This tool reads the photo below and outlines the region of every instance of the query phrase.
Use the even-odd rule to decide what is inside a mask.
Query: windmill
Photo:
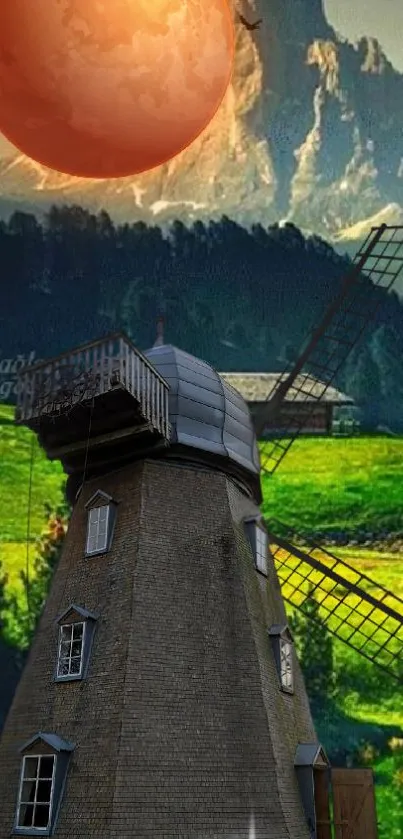
[[[268,534],[261,517],[260,465],[254,427],[245,402],[208,364],[160,341],[144,355],[123,335],[117,333],[21,371],[16,420],[35,431],[49,458],[60,460],[68,476],[67,493],[74,507],[67,537],[31,650],[4,729],[0,746],[0,839],[11,835],[54,835],[61,839],[155,838],[222,839],[251,836],[267,839],[329,839],[328,758],[317,739],[272,557],[268,551]],[[351,783],[348,834],[342,839],[361,839],[357,783]],[[337,312],[358,284],[371,248],[367,247],[333,312]],[[313,343],[285,382],[295,387]],[[328,579],[340,578],[340,569],[320,561]],[[267,411],[276,410],[287,388],[268,401]],[[334,797],[334,813],[346,821],[345,800],[340,810]],[[319,563],[310,552],[301,549],[304,562]],[[296,554],[297,549],[285,540],[279,546]],[[324,325],[313,338],[318,345]]]
[[[307,408],[304,413],[289,411],[288,422],[277,439],[265,440],[261,451],[261,468],[270,476],[276,471],[348,357],[381,306],[382,300],[379,289],[390,290],[403,267],[403,227],[383,225],[372,230],[354,259],[351,271],[344,279],[338,293],[302,350],[298,358],[284,374],[268,396],[256,419],[257,438],[261,437],[268,422],[273,424],[286,397],[289,401],[302,400]],[[272,551],[283,588],[284,597],[292,607],[300,609],[309,589],[321,602],[321,615],[332,634],[393,677],[402,680],[402,670],[397,667],[403,651],[403,601],[399,597],[313,541],[308,540],[287,524],[273,519],[267,522]],[[315,375],[320,381],[318,387],[315,381]]]
[[[327,768],[327,759],[316,737],[305,690],[274,569],[267,552],[267,535],[261,523],[259,458],[252,420],[245,402],[208,364],[160,341],[144,355],[123,335],[118,333],[21,371],[16,420],[35,431],[49,458],[60,460],[68,476],[67,493],[73,505],[68,533],[30,653],[3,731],[0,746],[0,839],[16,835],[54,835],[60,839],[154,839],[158,835],[199,839],[256,836],[266,839],[310,839],[315,819],[315,797],[307,776]]]

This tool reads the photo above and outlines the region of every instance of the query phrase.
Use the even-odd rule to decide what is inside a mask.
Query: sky
[[[403,0],[323,0],[325,12],[329,23],[348,40],[356,41],[362,35],[372,36],[377,38],[388,58],[397,70],[403,71]]]

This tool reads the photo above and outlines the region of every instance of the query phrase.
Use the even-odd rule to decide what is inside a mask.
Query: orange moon
[[[220,104],[230,81],[234,55],[234,28],[228,0],[0,0],[0,132],[22,152],[45,166],[66,174],[95,178],[111,178],[132,175],[151,169],[171,159],[193,142],[209,124]]]

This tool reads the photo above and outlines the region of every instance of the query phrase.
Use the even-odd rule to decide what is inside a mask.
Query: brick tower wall
[[[252,555],[241,521],[259,510],[223,474],[161,460],[127,467],[85,486],[73,512],[66,543],[31,653],[12,706],[0,746],[0,839],[9,838],[16,802],[20,762],[19,747],[40,729],[76,743],[55,834],[60,839],[227,839],[250,836],[253,824],[256,839],[309,839],[293,763],[297,743],[316,740],[302,679],[297,667],[294,696],[281,693],[266,628],[271,624],[285,622],[284,608],[273,564],[269,569],[268,585],[254,569]],[[83,682],[53,683],[58,638],[55,620],[72,602],[99,614],[88,673]],[[112,548],[106,555],[84,558],[87,515],[84,504],[99,488],[119,502]]]

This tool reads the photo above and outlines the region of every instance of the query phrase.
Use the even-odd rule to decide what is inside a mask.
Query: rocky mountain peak
[[[4,143],[0,150],[0,209],[5,213],[16,206],[42,212],[55,202],[78,203],[96,212],[103,206],[117,221],[143,220],[163,227],[177,217],[186,223],[217,218],[224,214],[246,225],[257,222],[267,225],[283,218],[345,247],[377,216],[397,218],[402,206],[403,152],[401,144],[403,133],[403,76],[395,71],[375,38],[362,38],[355,46],[339,38],[326,19],[321,0],[232,0],[236,30],[236,57],[232,81],[222,104],[212,123],[194,144],[171,162],[137,177],[102,182],[62,176],[28,160]],[[239,11],[248,19],[263,18],[261,29],[250,33],[238,20]]]

